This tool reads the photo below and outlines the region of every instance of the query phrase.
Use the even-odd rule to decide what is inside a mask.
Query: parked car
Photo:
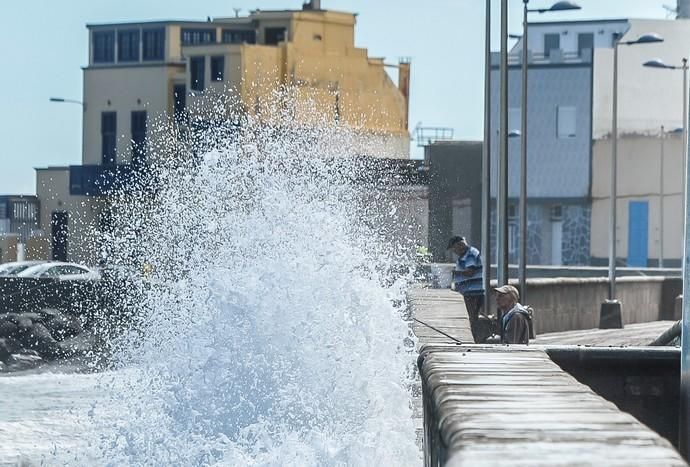
[[[44,261],[19,261],[15,262],[11,262],[0,264],[0,276],[15,276],[21,272],[29,268],[37,265],[47,263]]]
[[[38,278],[52,278],[60,280],[96,280],[100,278],[100,274],[97,271],[86,266],[75,263],[55,262],[50,262],[32,266],[17,274],[17,277]]]

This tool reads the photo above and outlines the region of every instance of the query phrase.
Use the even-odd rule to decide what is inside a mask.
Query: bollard
[[[674,303],[674,309],[673,320],[678,321],[682,319],[682,303],[683,295],[681,294],[676,297]]]
[[[601,304],[599,329],[606,329],[623,328],[621,307],[621,303],[617,300],[606,300]]]

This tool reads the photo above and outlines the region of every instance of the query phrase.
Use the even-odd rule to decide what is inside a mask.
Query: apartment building
[[[355,14],[321,9],[318,1],[312,0],[300,10],[251,11],[249,15],[196,21],[169,21],[89,24],[88,65],[84,67],[83,110],[83,152],[81,166],[37,168],[37,193],[44,207],[41,226],[49,232],[58,218],[68,238],[62,239],[68,259],[89,261],[95,258],[95,245],[87,240],[102,222],[101,207],[113,185],[126,185],[137,169],[157,155],[151,150],[160,134],[155,131],[161,122],[173,123],[186,133],[227,121],[236,112],[266,118],[279,106],[273,101],[277,91],[284,87],[292,88],[291,96],[305,105],[294,116],[294,120],[307,127],[324,118],[352,128],[366,135],[367,145],[357,149],[365,156],[409,158],[408,108],[410,65],[408,61],[387,65],[382,58],[369,57],[366,49],[355,46]],[[232,93],[234,103],[218,110],[218,103]],[[386,70],[389,65],[397,68],[398,82],[394,83]]]

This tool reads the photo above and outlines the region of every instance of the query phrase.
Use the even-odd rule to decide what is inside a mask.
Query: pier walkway
[[[553,362],[541,346],[455,345],[450,339],[416,322],[412,327],[419,339],[420,353],[419,364],[425,407],[423,430],[426,465],[469,466],[680,466],[687,465],[668,441],[579,382]],[[472,342],[462,296],[449,290],[437,289],[413,289],[408,297],[414,316],[464,342]]]

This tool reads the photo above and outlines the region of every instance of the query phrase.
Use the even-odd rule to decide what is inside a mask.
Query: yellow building
[[[363,154],[382,157],[409,158],[408,106],[410,66],[408,62],[398,63],[398,84],[388,76],[383,59],[369,57],[366,49],[355,47],[354,34],[356,14],[322,10],[317,0],[313,0],[300,10],[253,11],[246,17],[217,18],[206,21],[175,21],[99,24],[87,25],[89,33],[88,65],[84,69],[83,108],[83,150],[81,167],[37,169],[37,194],[46,210],[42,218],[42,229],[47,232],[68,230],[68,238],[61,238],[60,259],[94,262],[94,246],[83,244],[88,232],[102,224],[99,198],[107,194],[102,181],[116,179],[152,156],[146,148],[156,144],[153,128],[160,119],[186,125],[193,114],[197,123],[210,115],[209,108],[231,94],[237,97],[238,106],[224,109],[225,115],[238,111],[262,117],[276,107],[273,95],[286,86],[303,106],[297,105],[296,121],[308,127],[317,118],[340,123],[366,135],[367,147],[357,148]],[[52,228],[53,218],[62,222],[58,229]]]
[[[296,117],[307,126],[315,116],[333,119],[380,137],[386,144],[385,150],[371,148],[371,155],[409,157],[408,108],[409,63],[399,63],[399,84],[395,85],[385,70],[383,59],[368,57],[367,50],[354,46],[355,14],[306,9],[299,11],[254,11],[247,17],[219,18],[206,22],[158,22],[90,25],[89,66],[84,69],[84,104],[83,161],[85,165],[130,162],[144,156],[133,142],[143,142],[150,119],[182,112],[203,112],[209,102],[214,105],[223,94],[233,91],[239,98],[242,111],[254,114],[272,106],[272,95],[282,86],[291,86],[299,97],[310,103],[309,110]]]

